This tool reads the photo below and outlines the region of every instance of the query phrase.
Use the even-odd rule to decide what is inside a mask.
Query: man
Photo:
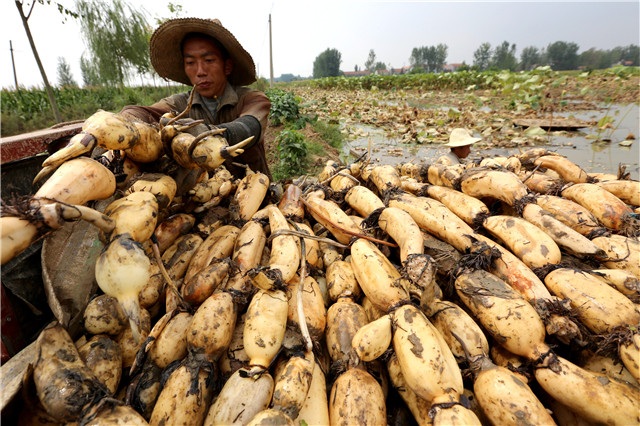
[[[190,133],[198,134],[216,127],[225,129],[223,136],[231,146],[249,137],[255,136],[242,155],[226,161],[224,166],[237,177],[244,177],[245,169],[231,163],[244,163],[254,171],[259,171],[271,177],[264,148],[264,138],[271,101],[262,92],[244,87],[256,81],[255,66],[253,60],[236,39],[217,19],[181,18],[166,21],[156,29],[150,40],[150,56],[153,67],[161,77],[192,86],[195,91],[192,108],[186,117],[195,120],[203,119],[205,124],[196,126]],[[162,115],[172,110],[181,112],[186,108],[190,91],[165,98],[148,107],[132,105],[124,107],[121,113],[146,122],[157,123]]]
[[[471,145],[481,140],[481,138],[474,138],[466,129],[460,128],[455,128],[450,135],[449,142],[443,146],[450,147],[450,151],[445,155],[440,157],[437,162],[449,165],[463,164],[463,160],[471,153]]]

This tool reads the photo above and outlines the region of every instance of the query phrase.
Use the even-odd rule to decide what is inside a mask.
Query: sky
[[[271,15],[271,41],[274,79],[285,73],[309,78],[313,72],[313,62],[318,55],[330,48],[341,52],[341,71],[353,71],[355,66],[363,68],[371,49],[375,52],[376,60],[396,69],[409,65],[412,48],[442,44],[448,45],[447,63],[473,63],[473,53],[483,43],[490,43],[492,49],[506,41],[515,45],[518,59],[523,48],[531,46],[541,49],[556,41],[575,42],[581,53],[590,48],[611,49],[617,46],[640,45],[640,1],[607,2],[563,1],[446,1],[420,1],[326,0],[322,1],[294,0],[234,0],[230,1],[174,0],[174,4],[182,5],[181,17],[217,18],[231,31],[254,59],[259,76],[270,79],[270,52],[269,19]],[[86,50],[78,21],[70,18],[65,21],[53,3],[57,2],[70,9],[74,8],[74,0],[53,0],[51,5],[37,3],[28,22],[49,81],[54,85],[58,83],[57,73],[58,57],[64,57],[69,64],[74,78],[81,85],[80,58]],[[18,83],[22,87],[44,86],[14,1],[1,0],[5,6],[0,22],[1,43],[0,82],[3,88],[15,88],[10,46],[11,41]],[[148,22],[154,26],[157,19],[171,17],[167,0],[129,0],[129,4],[147,13]],[[20,0],[29,6],[33,0]]]

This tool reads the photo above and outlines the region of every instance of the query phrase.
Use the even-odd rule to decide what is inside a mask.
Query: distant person
[[[456,128],[450,133],[449,142],[443,146],[450,147],[450,151],[445,155],[441,156],[436,162],[448,165],[456,165],[464,163],[464,159],[468,157],[471,151],[471,145],[483,139],[474,137],[473,137],[468,130],[461,128]]]
[[[201,119],[205,122],[188,132],[198,134],[216,127],[226,129],[222,135],[231,146],[253,135],[253,141],[244,148],[244,153],[225,162],[225,166],[235,177],[244,177],[245,167],[233,166],[232,162],[248,165],[253,171],[265,173],[271,178],[264,146],[264,135],[271,103],[263,92],[244,87],[256,81],[254,60],[233,35],[217,19],[179,18],[166,21],[157,28],[150,39],[150,57],[153,67],[161,77],[192,86],[196,91],[188,118],[196,120]],[[172,110],[181,112],[186,108],[191,91],[167,97],[148,107],[133,105],[124,107],[120,113],[150,123],[157,123],[162,115]]]

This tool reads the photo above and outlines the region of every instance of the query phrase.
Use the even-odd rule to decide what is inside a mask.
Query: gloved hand
[[[203,123],[204,124],[199,124],[184,131],[186,133],[188,133],[194,136],[197,136],[202,133],[216,128],[216,126],[211,125],[209,126]],[[186,118],[177,120],[176,124],[183,125],[198,121],[190,118]]]

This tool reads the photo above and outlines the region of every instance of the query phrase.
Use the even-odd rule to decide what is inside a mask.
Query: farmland
[[[635,179],[638,175],[638,144],[633,142],[638,135],[638,70],[612,69],[599,73],[557,73],[546,69],[525,73],[465,73],[443,74],[425,80],[409,75],[403,78],[329,79],[292,87],[293,92],[306,101],[303,111],[340,124],[347,139],[345,153],[360,154],[367,150],[371,141],[372,156],[382,163],[393,164],[403,161],[430,162],[447,151],[441,145],[447,141],[450,130],[456,127],[465,127],[484,139],[474,147],[471,160],[493,155],[511,155],[533,146],[546,146],[569,157],[591,172],[617,172],[619,162],[626,166]],[[548,132],[536,127],[527,128],[514,124],[529,118],[557,124],[558,128]],[[585,127],[567,129],[559,126],[564,119],[578,119]]]
[[[547,151],[606,152],[627,170],[637,177],[637,70],[620,68],[600,74],[561,74],[544,68],[532,73],[452,74],[363,79],[325,79],[267,89],[271,104],[270,124],[265,132],[275,183],[259,172],[235,179],[222,166],[226,149],[209,144],[216,164],[200,164],[197,149],[216,139],[189,139],[188,165],[205,179],[184,179],[183,170],[158,155],[131,179],[87,157],[67,160],[27,202],[4,202],[3,282],[17,297],[28,285],[47,292],[37,301],[48,305],[42,316],[55,316],[59,324],[37,329],[37,342],[17,356],[27,372],[11,367],[9,399],[13,405],[3,412],[3,421],[16,423],[37,405],[39,420],[88,422],[106,414],[106,403],[120,410],[113,416],[156,424],[183,417],[185,424],[225,424],[274,417],[298,424],[426,424],[449,424],[444,416],[462,418],[459,424],[499,424],[509,417],[530,424],[550,424],[567,412],[593,423],[630,424],[637,422],[639,260],[638,182],[609,176],[595,179],[567,159]],[[470,129],[483,140],[475,146],[472,160],[497,154],[526,153],[479,167],[425,165],[446,149],[442,145],[457,126]],[[104,357],[106,368],[91,367],[89,352],[98,340],[114,350]],[[38,227],[60,228],[69,218],[73,222],[41,239]],[[324,158],[339,158],[351,167],[327,164],[318,172]],[[21,304],[20,326],[36,315]],[[64,382],[66,393],[46,392]],[[115,142],[109,148],[131,154]],[[288,177],[308,175],[288,185]],[[587,169],[602,167],[597,159]],[[182,137],[170,141],[174,150]]]
[[[373,157],[382,162],[415,161],[429,161],[443,153],[442,143],[446,142],[450,129],[464,126],[483,138],[472,155],[476,159],[486,155],[508,155],[533,145],[548,145],[577,161],[590,171],[615,171],[622,162],[636,179],[638,175],[638,144],[632,141],[638,136],[638,108],[640,71],[632,67],[617,67],[606,70],[589,72],[555,72],[547,68],[526,72],[469,72],[383,76],[374,75],[356,78],[336,77],[281,84],[276,87],[294,93],[300,104],[300,114],[338,125],[347,142],[341,153],[345,162],[349,155],[361,154],[371,141]],[[128,104],[150,104],[161,97],[185,90],[184,86],[163,87],[67,89],[55,89],[64,120],[71,121],[84,119],[98,109],[116,111]],[[44,90],[21,90],[17,92],[2,90],[2,136],[8,136],[54,125],[54,121]],[[550,132],[534,128],[527,129],[514,124],[515,119],[543,119],[577,118],[587,123],[588,127]],[[275,139],[283,128],[280,123],[267,131],[267,146],[274,147]],[[278,154],[273,150],[270,156],[276,163]]]
[[[119,111],[123,106],[134,104],[148,105],[163,97],[186,90],[186,86],[168,86],[164,87],[124,87],[64,88],[54,88],[54,95],[64,121],[71,121],[82,120],[94,113],[99,109],[110,111]],[[36,89],[13,91],[3,89],[1,93],[2,113],[2,137],[9,136],[52,126],[55,122],[45,89]]]

